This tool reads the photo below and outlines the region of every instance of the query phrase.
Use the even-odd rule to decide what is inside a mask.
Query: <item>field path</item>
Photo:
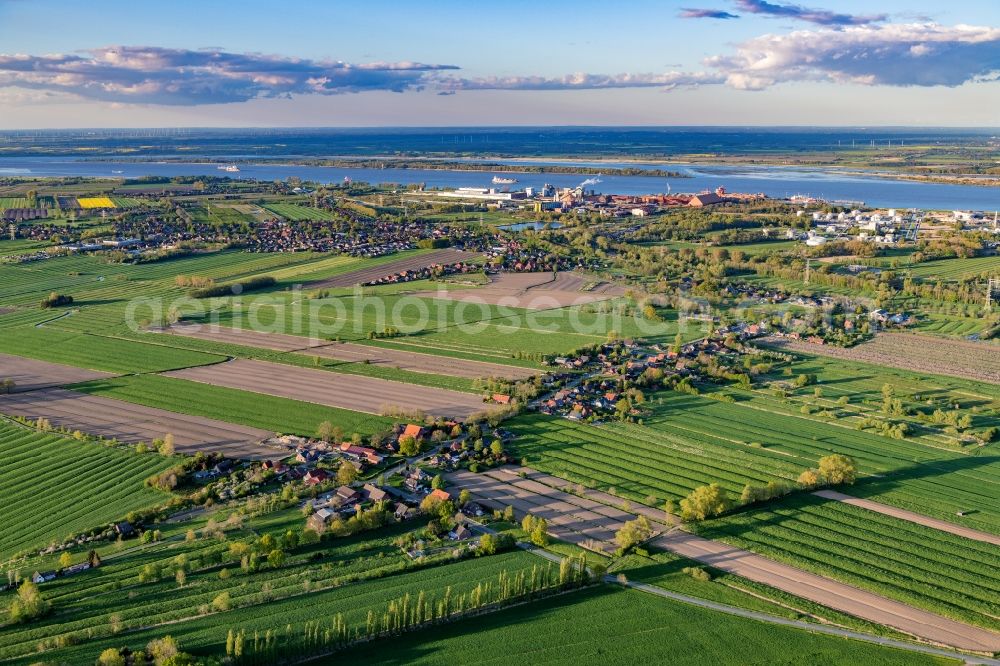
[[[868,510],[966,538],[995,545],[1000,546],[1000,536],[937,519],[870,500],[859,498],[832,490],[819,490],[812,494],[823,498],[842,502]]]
[[[205,325],[174,325],[169,328],[155,331],[227,344],[235,344],[290,353],[298,353],[348,362],[367,363],[375,365],[384,365],[414,372],[462,377],[471,379],[487,377],[502,377],[510,379],[524,379],[540,373],[533,369],[479,361],[462,359],[397,349],[391,349],[356,343],[340,343],[302,336]]]
[[[486,407],[479,395],[437,388],[426,387],[359,375],[342,374],[327,371],[256,360],[237,359],[226,363],[167,372],[165,376],[292,399],[365,413],[378,414],[387,406],[409,410],[418,410],[437,416],[464,419]]]
[[[878,624],[887,625],[908,634],[934,642],[970,651],[994,653],[1000,650],[1000,634],[952,620],[893,600],[780,563],[742,549],[695,535],[683,530],[674,530],[651,540],[650,544],[705,564],[784,591],[794,595]]]
[[[969,651],[994,653],[1000,650],[1000,634],[952,620],[767,558],[724,543],[707,539],[675,527],[656,536],[647,543],[682,556],[772,587],[869,621],[895,628],[905,633],[933,642]],[[650,507],[618,509],[625,500],[597,491],[583,490],[584,498],[558,489],[576,487],[570,481],[522,467],[492,470],[484,474],[453,472],[446,477],[453,486],[469,490],[476,500],[493,507],[512,506],[519,518],[527,513],[547,518],[551,535],[570,542],[612,552],[614,532],[639,513],[650,518],[654,528],[664,529],[665,514]],[[613,501],[610,507],[599,499]]]

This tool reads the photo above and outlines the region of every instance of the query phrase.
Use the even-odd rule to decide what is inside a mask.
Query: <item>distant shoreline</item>
[[[620,166],[624,164],[728,166],[788,168],[833,172],[846,176],[991,188],[1000,188],[1000,176],[969,174],[927,174],[860,167],[856,165],[815,163],[762,158],[701,156],[701,161],[695,156],[686,155],[676,162],[661,159],[609,157],[599,158],[549,157],[506,157],[494,155],[465,160],[445,157],[402,157],[398,156],[307,158],[258,157],[241,159],[217,157],[169,156],[147,157],[128,157],[106,156],[75,159],[81,162],[138,164],[155,163],[219,164],[233,162],[241,164],[304,167],[454,171],[518,174],[576,174],[592,176],[633,176],[657,178],[688,179],[694,177],[689,173],[667,169]],[[608,167],[579,164],[580,162],[607,163]],[[510,164],[498,160],[525,162],[530,164]]]
[[[597,167],[568,165],[515,165],[493,162],[444,161],[431,158],[316,158],[308,159],[256,158],[233,160],[203,157],[184,157],[131,158],[109,157],[84,158],[82,162],[133,163],[169,163],[210,164],[235,161],[241,164],[258,164],[287,166],[382,169],[380,168],[487,172],[494,173],[571,174],[625,176],[642,176],[679,179],[690,178],[689,174],[677,171],[626,167]]]

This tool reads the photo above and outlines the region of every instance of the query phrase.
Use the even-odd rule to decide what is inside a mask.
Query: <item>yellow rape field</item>
[[[115,208],[114,202],[108,197],[90,197],[88,198],[78,198],[77,201],[80,207],[84,209],[105,208]]]

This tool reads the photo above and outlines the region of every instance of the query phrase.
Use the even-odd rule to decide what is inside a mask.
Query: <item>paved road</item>
[[[872,593],[795,568],[729,545],[703,538],[682,530],[676,530],[655,538],[649,543],[688,558],[772,587],[863,619],[895,628],[905,633],[963,650],[994,653],[1000,651],[1000,634],[945,618]]]
[[[1000,546],[1000,536],[977,530],[877,502],[852,496],[832,490],[820,490],[812,494],[827,499],[834,500],[907,521],[970,539]]]

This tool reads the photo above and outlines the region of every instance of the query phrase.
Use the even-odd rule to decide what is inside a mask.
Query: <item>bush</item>
[[[231,607],[231,595],[227,592],[222,592],[213,599],[212,604],[213,610],[220,612],[228,611]]]
[[[711,574],[701,567],[685,567],[682,572],[689,575],[694,579],[701,582],[710,582],[712,579]]]
[[[42,309],[46,309],[71,305],[74,301],[73,297],[68,295],[51,292],[49,296],[42,300],[40,305]]]

